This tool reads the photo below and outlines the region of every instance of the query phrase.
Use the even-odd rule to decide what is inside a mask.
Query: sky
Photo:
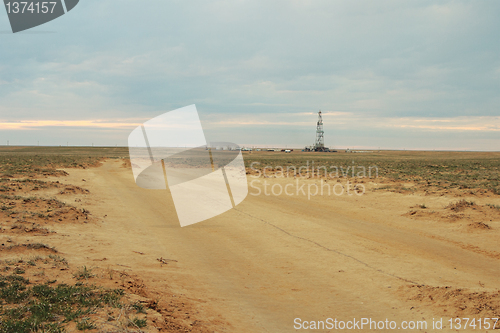
[[[495,0],[477,1],[435,1],[229,0],[225,1],[195,0],[82,0],[74,9],[58,19],[26,31],[12,34],[6,12],[0,8],[0,145],[127,145],[128,134],[136,127],[159,114],[192,104],[196,104],[208,141],[226,141],[248,146],[304,147],[314,144],[318,110],[323,112],[326,145],[333,148],[372,149],[483,150],[500,151],[500,19],[500,2]]]

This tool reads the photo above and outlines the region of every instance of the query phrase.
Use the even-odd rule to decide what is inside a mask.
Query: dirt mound
[[[415,285],[407,287],[401,287],[400,292],[404,293],[408,300],[415,301],[425,305],[432,306],[440,310],[443,315],[462,317],[473,316],[485,318],[496,318],[500,317],[500,291],[476,292],[465,289],[455,288],[448,286],[440,287],[436,287],[421,285]]]
[[[125,168],[129,168],[129,170],[132,166],[132,164],[130,160],[130,159],[122,159],[122,167]]]
[[[489,225],[483,222],[475,222],[470,224],[467,226],[471,229],[489,230],[492,228]]]
[[[16,254],[30,252],[56,253],[59,252],[55,248],[45,244],[41,243],[26,243],[20,244],[14,243],[7,241],[7,243],[1,243],[0,251],[6,251],[16,253]]]
[[[82,187],[72,185],[68,185],[67,187],[66,185],[62,191],[60,191],[60,194],[86,194],[90,193],[90,191],[86,189],[80,188]]]
[[[15,223],[10,226],[10,231],[17,234],[28,233],[38,235],[44,235],[52,233],[55,233],[55,231],[52,231],[40,225],[35,223],[23,222],[20,221]]]
[[[30,197],[10,196],[4,195],[0,197],[0,215],[7,224],[31,222],[38,223],[45,223],[56,222],[56,223],[72,221],[72,222],[81,221],[87,223],[90,219],[90,214],[88,210],[76,208],[56,199],[49,199],[34,197]]]
[[[65,186],[58,181],[45,181],[34,179],[10,179],[0,179],[0,193],[12,195],[13,194],[27,194],[31,192],[36,191],[45,190],[51,188],[59,188]]]
[[[444,208],[457,212],[462,211],[468,208],[473,208],[474,210],[477,206],[474,202],[468,201],[464,199],[461,199],[460,201],[453,203],[451,203],[447,206]]]
[[[415,205],[410,207],[412,209],[401,216],[417,219],[421,219],[448,222],[465,222],[469,230],[477,229],[490,230],[492,227],[481,221],[491,221],[500,218],[500,209],[495,205],[490,204],[480,205],[473,202],[463,199],[459,201],[450,203],[444,207],[434,207],[431,209],[424,204]],[[475,220],[480,222],[471,222],[471,220]]]

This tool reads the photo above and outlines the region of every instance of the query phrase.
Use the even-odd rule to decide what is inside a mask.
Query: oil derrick
[[[316,139],[314,145],[312,146],[305,147],[303,151],[307,151],[326,152],[335,152],[324,146],[324,134],[323,125],[322,114],[320,110],[318,113],[318,118],[316,130]]]
[[[321,111],[318,112],[318,117],[316,134],[316,138],[314,146],[314,151],[323,151],[325,150],[324,143],[324,137],[323,122],[322,118]]]

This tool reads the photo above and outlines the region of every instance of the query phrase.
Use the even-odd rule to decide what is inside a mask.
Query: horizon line
[[[427,152],[483,152],[500,153],[500,150],[485,150],[463,149],[417,149],[395,148],[337,148],[333,147],[329,149],[340,151],[361,152],[368,151],[366,152],[389,151],[404,151]],[[5,145],[0,145],[0,149],[7,147],[20,148],[26,147],[35,148],[129,148],[128,146],[118,145],[71,145],[73,146],[65,145],[7,145],[3,144]],[[301,152],[304,148],[296,147],[285,147],[273,146],[274,147],[265,146],[267,147],[254,145],[250,147],[253,149],[293,149]],[[243,145],[239,148],[251,148],[247,146],[248,145],[243,146]],[[187,148],[185,147],[176,147],[179,148]],[[167,147],[170,148],[176,148],[174,147]],[[192,148],[198,148],[196,147],[189,147]]]

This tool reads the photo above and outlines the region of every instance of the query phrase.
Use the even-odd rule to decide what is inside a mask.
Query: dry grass
[[[265,166],[270,166],[271,171],[281,165],[285,170],[289,166],[306,166],[308,162],[310,166],[325,166],[330,173],[332,166],[342,167],[344,171],[353,166],[362,166],[367,169],[372,166],[378,167],[378,177],[395,182],[412,182],[422,189],[458,189],[462,190],[473,189],[485,190],[500,195],[500,153],[466,152],[430,152],[408,151],[385,151],[355,154],[356,153],[334,153],[294,152],[290,154],[276,152],[244,152],[245,164],[250,175],[254,172],[250,168],[253,162],[254,169],[262,170]],[[352,178],[352,172],[340,172],[340,177]],[[373,172],[372,178],[376,177]]]
[[[467,208],[470,208],[476,206],[476,205],[474,202],[465,200],[466,199],[462,199],[454,203],[451,203],[444,208],[449,209],[456,212],[461,211]]]

